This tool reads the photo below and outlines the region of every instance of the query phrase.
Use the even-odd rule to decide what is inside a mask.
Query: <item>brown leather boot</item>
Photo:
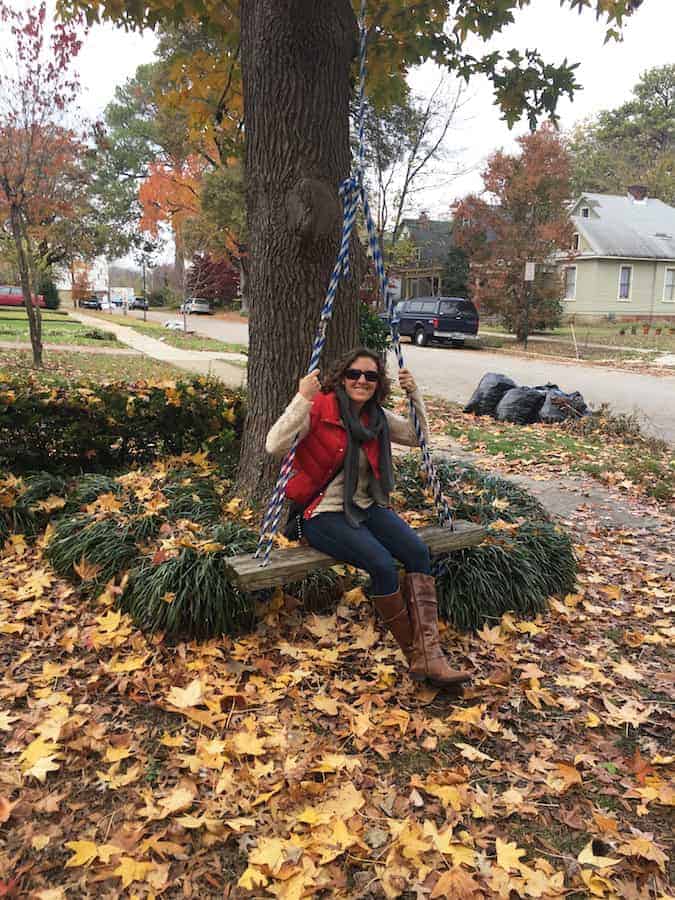
[[[471,672],[451,669],[441,647],[438,626],[437,599],[434,576],[422,573],[407,573],[408,607],[413,633],[413,647],[410,662],[410,674],[413,679],[419,681],[426,679],[436,686],[456,686],[470,680]]]
[[[403,598],[400,589],[389,595],[377,595],[372,598],[377,611],[399,645],[409,664],[412,651],[413,633],[406,602]]]

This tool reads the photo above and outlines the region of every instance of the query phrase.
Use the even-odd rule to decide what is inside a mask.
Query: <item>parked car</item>
[[[148,310],[149,306],[148,302],[145,298],[141,297],[134,297],[129,303],[129,309],[132,310],[137,309],[144,310]]]
[[[111,312],[118,308],[117,304],[106,299],[99,300],[100,305],[99,308],[102,311]]]
[[[16,286],[0,285],[0,306],[24,306],[22,287]],[[43,308],[45,307],[45,301],[42,295],[33,296],[33,304]]]
[[[111,299],[110,303],[111,303],[113,307],[121,309],[124,306],[125,302],[123,298],[116,297]]]
[[[473,302],[465,298],[442,297],[418,297],[401,302],[394,308],[399,320],[399,335],[409,336],[416,345],[425,346],[431,342],[448,343],[455,345],[463,345],[466,338],[477,336],[479,324],[479,314]]]
[[[180,308],[181,312],[196,314],[213,314],[213,309],[209,300],[201,298],[187,298]]]
[[[90,298],[83,298],[78,301],[78,305],[80,308],[102,310],[102,301],[98,298],[92,297]]]

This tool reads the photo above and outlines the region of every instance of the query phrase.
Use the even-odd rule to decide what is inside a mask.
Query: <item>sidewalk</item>
[[[214,351],[192,351],[174,347],[159,340],[142,334],[129,327],[111,321],[105,323],[105,330],[114,333],[118,340],[134,350],[157,360],[165,362],[192,373],[217,377],[229,387],[238,388],[245,384],[246,376],[246,368],[241,363],[246,361],[246,357],[240,354]],[[79,312],[70,312],[71,316],[84,324],[101,328],[101,320]]]

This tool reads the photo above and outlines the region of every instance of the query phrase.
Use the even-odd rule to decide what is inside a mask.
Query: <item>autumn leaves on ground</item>
[[[59,577],[45,558],[50,529],[33,541],[14,531],[3,547],[0,589],[2,766],[0,770],[0,896],[52,899],[84,897],[423,897],[436,898],[543,897],[667,898],[672,892],[668,844],[673,832],[672,672],[674,520],[643,493],[623,485],[633,507],[660,518],[661,528],[636,532],[602,528],[588,507],[571,524],[580,570],[576,592],[550,599],[549,612],[529,622],[508,614],[473,634],[443,633],[452,660],[475,668],[475,682],[460,697],[412,686],[395,643],[381,632],[361,586],[352,589],[325,615],[312,614],[279,590],[259,609],[257,630],[237,639],[174,643],[140,632],[118,606],[120,578],[87,593],[92,573],[81,560],[82,584]],[[185,527],[165,540],[190,540]]]

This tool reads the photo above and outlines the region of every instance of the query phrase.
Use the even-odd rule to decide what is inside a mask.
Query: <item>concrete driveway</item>
[[[580,390],[589,406],[597,407],[605,401],[617,412],[637,414],[646,432],[675,444],[675,374],[659,376],[638,373],[580,363],[518,357],[496,351],[434,347],[419,348],[404,341],[402,345],[405,360],[423,390],[427,393],[463,404],[467,402],[482,375],[490,371],[506,374],[520,385],[535,385],[553,381],[566,391]],[[187,326],[198,332],[232,343],[248,343],[248,326],[246,322],[225,320],[215,316],[199,316],[191,315]],[[157,321],[176,318],[179,314],[151,310],[147,318]],[[389,371],[395,371],[396,364],[392,355]],[[129,314],[142,319],[142,313],[135,311]],[[114,316],[120,323],[124,317]]]

